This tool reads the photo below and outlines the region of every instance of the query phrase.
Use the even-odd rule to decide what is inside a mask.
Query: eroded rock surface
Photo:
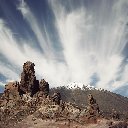
[[[23,72],[21,74],[21,78],[19,90],[21,96],[22,95],[25,93],[29,93],[29,91],[31,96],[32,96],[37,92],[39,91],[39,82],[40,81],[36,80],[35,72],[34,68],[35,64],[29,61],[28,60],[25,64],[24,62],[23,68]]]
[[[49,86],[48,82],[47,82],[43,79],[42,78],[39,85],[39,89],[40,93],[39,91],[40,96],[47,97],[49,93]]]
[[[19,95],[18,88],[19,90],[19,82],[15,81],[13,82],[9,82],[9,83],[5,85],[5,90],[3,95],[1,99],[4,101],[1,103],[1,106],[12,107],[14,106],[16,101],[19,100],[20,96]]]
[[[80,107],[75,104],[69,103],[71,102],[66,102],[62,101],[62,98],[60,93],[59,92],[55,92],[51,97],[49,94],[49,84],[43,79],[40,80],[40,82],[36,79],[34,67],[34,63],[27,61],[23,66],[23,71],[21,74],[21,78],[20,83],[15,81],[14,82],[10,82],[6,85],[5,86],[5,90],[0,100],[0,127],[4,128],[8,128],[12,127],[16,128],[21,127],[25,128],[30,127],[21,123],[26,122],[30,122],[26,124],[30,123],[32,127],[36,127],[40,125],[36,124],[32,122],[44,123],[44,120],[54,120],[54,123],[55,127],[61,126],[60,122],[62,121],[67,123],[62,125],[64,127],[74,127],[74,124],[77,124],[76,128],[79,126],[84,128],[84,126],[87,127],[87,124],[92,123],[90,124],[95,124],[96,128],[99,128],[98,123],[98,121],[100,113],[99,107],[97,103],[95,98],[90,94],[88,96],[88,105],[81,109]],[[113,128],[116,124],[111,124],[110,127]],[[32,116],[32,120],[27,119]],[[120,124],[117,125],[123,126],[125,124]],[[55,122],[59,122],[59,125],[55,123]],[[53,125],[48,125],[51,126]]]

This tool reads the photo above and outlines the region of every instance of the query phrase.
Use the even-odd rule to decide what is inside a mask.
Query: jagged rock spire
[[[23,68],[23,72],[21,74],[20,89],[20,94],[22,95],[24,93],[30,93],[31,97],[32,96],[38,91],[39,91],[39,81],[37,80],[36,79],[34,65],[35,67],[35,64],[29,61],[28,60],[25,64],[24,62]]]

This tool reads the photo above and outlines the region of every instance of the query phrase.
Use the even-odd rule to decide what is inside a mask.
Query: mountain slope
[[[128,98],[122,96],[118,94],[110,92],[111,91],[104,90],[100,90],[93,88],[91,89],[87,87],[89,86],[84,86],[82,89],[76,86],[75,88],[71,88],[63,86],[62,87],[52,88],[51,89],[51,94],[56,91],[60,92],[63,100],[66,101],[74,103],[81,107],[85,107],[86,106],[88,101],[87,100],[87,95],[91,93],[94,97],[99,105],[101,111],[103,111],[104,115],[110,116],[111,112],[112,114],[112,109],[116,110],[120,115],[121,119],[123,117],[128,117]]]

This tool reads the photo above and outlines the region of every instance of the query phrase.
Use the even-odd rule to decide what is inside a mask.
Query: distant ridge
[[[89,85],[85,85],[80,83],[74,83],[76,82],[69,84],[66,86],[62,86],[55,88],[51,88],[51,93],[56,92],[54,91],[59,91],[61,93],[62,97],[63,100],[66,101],[74,103],[80,106],[80,107],[84,106],[83,107],[87,105],[87,95],[91,93],[96,99],[98,104],[99,104],[100,110],[102,110],[103,111],[105,115],[109,116],[112,112],[112,109],[114,109],[119,113],[121,117],[128,117],[128,98],[123,96],[119,94],[114,93],[100,88],[100,89],[94,87]],[[83,85],[83,87],[81,86],[78,85]]]

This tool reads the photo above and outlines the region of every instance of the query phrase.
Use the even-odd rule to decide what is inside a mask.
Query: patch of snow
[[[70,89],[81,88],[82,90],[83,86],[85,86],[87,89],[92,90],[96,90],[94,89],[98,90],[99,90],[99,89],[95,87],[88,84],[89,85],[85,85],[83,83],[71,82],[73,83],[69,83],[66,87]]]

